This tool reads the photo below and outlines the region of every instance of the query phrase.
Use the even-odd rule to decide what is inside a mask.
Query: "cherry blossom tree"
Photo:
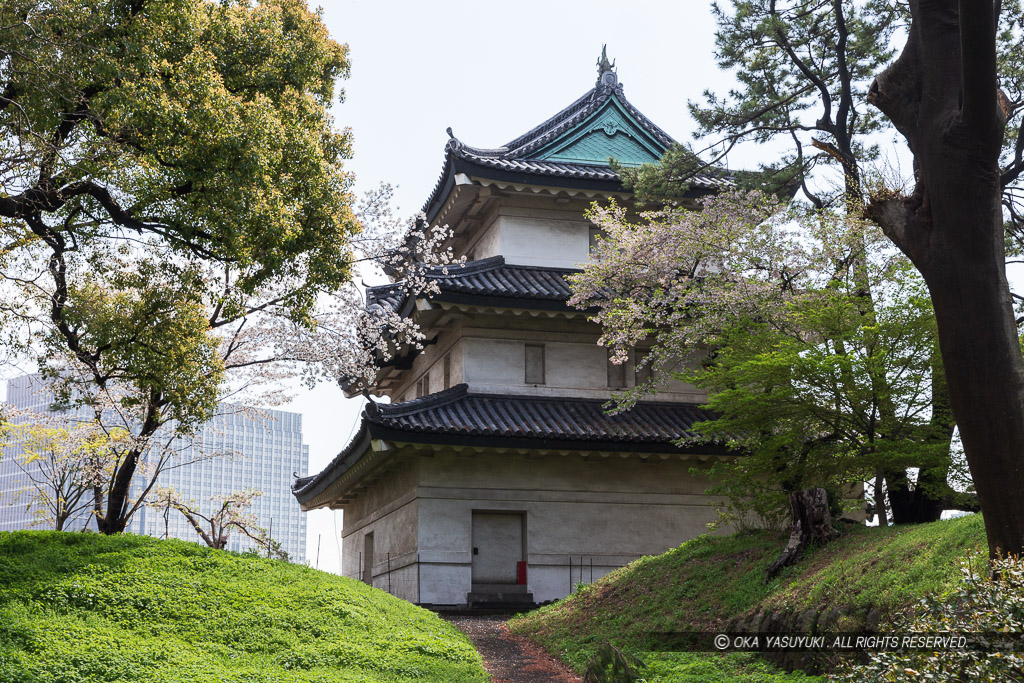
[[[226,548],[230,533],[236,531],[251,539],[271,557],[287,560],[289,555],[272,539],[266,529],[259,526],[255,515],[247,511],[262,492],[255,490],[249,490],[211,497],[209,512],[202,512],[199,505],[193,500],[187,500],[172,488],[157,488],[147,503],[150,507],[164,510],[165,518],[172,508],[183,515],[202,540],[211,548],[222,550]]]
[[[71,524],[88,524],[93,500],[92,491],[108,477],[115,449],[129,436],[123,431],[106,432],[93,422],[75,422],[60,414],[40,414],[29,411],[10,410],[7,417],[11,420],[3,431],[5,445],[14,447],[8,452],[27,483],[20,501],[34,512],[37,523],[50,525],[57,531],[68,529]]]
[[[765,194],[738,192],[702,199],[699,209],[672,207],[632,219],[622,206],[594,207],[589,217],[604,233],[593,259],[573,280],[573,305],[597,309],[593,319],[602,326],[601,343],[612,348],[614,361],[622,363],[637,347],[650,348],[641,361],[652,366],[651,380],[622,395],[617,406],[623,410],[671,376],[690,382],[709,391],[709,405],[722,417],[697,426],[704,439],[730,443],[747,455],[716,467],[720,492],[731,496],[733,522],[753,513],[767,523],[780,522],[788,509],[787,494],[819,486],[838,494],[872,476],[880,468],[949,468],[948,425],[932,409],[933,395],[942,388],[942,375],[934,371],[934,321],[924,285],[908,262],[873,225],[833,213],[789,207]],[[863,311],[861,286],[866,279],[875,296],[870,316]],[[707,355],[698,368],[685,364],[696,348]]]

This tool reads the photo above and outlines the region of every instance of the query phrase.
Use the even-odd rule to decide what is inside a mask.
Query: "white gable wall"
[[[574,219],[563,218],[560,212],[542,209],[510,208],[500,215],[497,224],[501,237],[501,248],[507,264],[566,268],[575,268],[589,259],[589,223],[578,216]]]
[[[459,255],[466,255],[469,261],[474,261],[501,255],[501,230],[497,221],[492,221],[482,232],[478,238],[468,246],[463,254],[460,249]]]

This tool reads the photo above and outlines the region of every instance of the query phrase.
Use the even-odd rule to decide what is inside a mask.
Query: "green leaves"
[[[150,400],[153,394],[162,395],[170,412],[162,418],[176,420],[186,430],[210,418],[216,405],[224,371],[219,349],[219,340],[212,335],[203,305],[196,301],[187,279],[163,279],[160,267],[144,263],[140,271],[116,274],[109,287],[88,277],[69,291],[71,303],[64,312],[65,323],[77,330],[80,346],[87,353],[102,357],[102,370],[107,382],[132,386],[139,390],[120,399],[127,406]],[[55,339],[51,343],[58,348],[63,340]]]
[[[745,485],[755,497],[760,489],[788,491],[821,484],[834,491],[868,479],[879,466],[898,471],[910,467],[933,467],[949,460],[949,442],[931,422],[932,409],[931,359],[935,344],[934,322],[929,301],[920,295],[923,284],[907,272],[889,283],[890,306],[878,301],[871,317],[865,316],[857,293],[825,291],[820,298],[790,303],[786,325],[802,332],[798,335],[764,322],[741,320],[724,332],[712,360],[683,378],[709,391],[708,405],[722,417],[698,426],[699,433],[712,440],[731,440],[751,455],[740,462],[719,467],[720,482],[739,476],[746,484],[728,483],[729,492],[739,494]],[[782,509],[783,496],[774,502]]]
[[[726,514],[738,524],[750,510],[767,526],[778,525],[788,509],[786,492],[821,486],[834,493],[859,485],[881,468],[895,475],[908,467],[939,468],[934,477],[945,484],[952,424],[940,414],[944,398],[943,377],[937,354],[935,322],[925,285],[909,263],[888,244],[877,228],[851,217],[828,211],[799,211],[761,192],[738,192],[701,199],[698,210],[676,207],[645,213],[636,224],[617,206],[593,209],[588,216],[605,234],[582,273],[572,276],[574,306],[596,308],[593,319],[602,326],[602,342],[622,357],[645,352],[657,380],[632,387],[617,403],[620,408],[658,390],[658,385],[674,378],[707,393],[707,404],[720,417],[696,427],[702,439],[731,445],[745,454],[715,468],[720,483],[713,491],[728,496],[734,508]]]
[[[871,653],[868,663],[847,664],[833,680],[855,683],[874,681],[1019,681],[1024,674],[1024,658],[1020,653],[1020,640],[1024,627],[1024,562],[1018,557],[999,555],[986,567],[986,558],[971,555],[960,561],[962,583],[944,594],[927,594],[913,613],[900,619],[896,626],[897,632],[933,635],[945,634],[965,637],[966,647],[937,648],[933,651],[895,651]]]
[[[157,238],[179,253],[234,265],[246,273],[242,288],[249,291],[280,276],[301,273],[310,288],[331,288],[348,279],[350,259],[346,241],[359,227],[351,210],[350,179],[341,166],[351,152],[349,131],[335,131],[328,111],[336,80],[348,73],[347,49],[329,39],[322,22],[298,0],[273,0],[257,5],[170,0],[146,3],[136,16],[117,3],[98,0],[68,0],[37,7],[32,0],[21,0],[2,11],[3,39],[13,58],[0,87],[14,95],[11,105],[0,110],[0,130],[9,143],[26,146],[32,151],[5,175],[1,214],[26,220],[41,204],[21,201],[34,188],[48,197],[39,217],[51,231],[109,245],[125,240],[125,229]],[[308,306],[314,295],[305,293],[292,299],[295,306]],[[23,12],[31,18],[27,24],[14,18]]]
[[[763,164],[754,182],[764,191],[791,196],[801,187],[810,201],[821,209],[836,198],[835,187],[819,188],[813,183],[818,167],[839,165],[845,200],[857,200],[862,193],[861,176],[867,164],[878,158],[878,146],[866,137],[881,130],[885,123],[866,103],[867,89],[874,76],[894,55],[889,39],[900,26],[900,6],[886,1],[811,3],[801,0],[733,0],[712,5],[718,25],[716,36],[716,57],[719,67],[731,71],[740,85],[726,93],[705,91],[703,102],[691,102],[688,109],[698,124],[697,137],[718,136],[726,152],[740,142],[784,144],[782,155],[775,146],[769,154],[771,162]]]

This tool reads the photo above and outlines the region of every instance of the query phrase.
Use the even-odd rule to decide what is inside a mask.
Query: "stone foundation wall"
[[[730,634],[798,634],[836,636],[847,634],[878,634],[880,630],[883,612],[873,607],[855,609],[846,607],[836,607],[823,610],[766,610],[731,620],[724,631]],[[839,661],[854,657],[866,660],[866,654],[862,651],[843,653],[839,651],[817,652],[764,652],[761,656],[789,671],[799,669],[811,674],[819,674],[834,667]]]

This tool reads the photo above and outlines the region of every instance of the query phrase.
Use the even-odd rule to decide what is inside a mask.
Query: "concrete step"
[[[470,593],[493,593],[510,594],[515,593],[524,594],[528,592],[527,585],[523,584],[503,583],[472,583]]]
[[[531,592],[525,592],[521,590],[516,590],[512,592],[471,592],[467,594],[467,609],[497,609],[528,610],[536,606]]]

